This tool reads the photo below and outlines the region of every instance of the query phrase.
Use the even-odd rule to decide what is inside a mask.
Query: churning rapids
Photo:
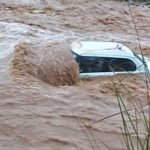
[[[79,81],[77,67],[69,52],[69,43],[76,40],[86,39],[91,40],[114,41],[123,43],[127,45],[135,51],[139,52],[136,35],[132,19],[127,3],[107,0],[20,0],[0,0],[0,150],[74,150],[78,149],[83,150],[106,150],[104,149],[118,150],[125,149],[125,144],[122,135],[122,123],[120,115],[115,115],[100,122],[98,120],[119,112],[117,99],[113,90],[113,82],[117,82],[118,78],[124,78],[124,76],[114,77],[103,77],[87,80]],[[146,92],[146,84],[136,76],[128,75],[118,88],[127,106],[131,108],[131,103],[141,100],[145,111],[147,111]],[[150,9],[145,6],[137,6],[133,5],[131,7],[138,30],[143,51],[146,56],[150,56],[150,31]],[[127,91],[123,90],[125,85]],[[135,113],[132,109],[130,113]]]

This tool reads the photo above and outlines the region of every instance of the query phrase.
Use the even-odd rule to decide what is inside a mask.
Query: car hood
[[[144,61],[146,64],[149,71],[150,71],[150,58],[140,55],[138,55],[141,60],[143,61],[144,58]]]

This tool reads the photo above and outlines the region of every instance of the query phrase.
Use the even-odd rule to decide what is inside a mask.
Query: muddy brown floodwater
[[[68,45],[73,41],[78,40],[91,40],[114,41],[123,43],[127,45],[136,52],[140,53],[138,47],[136,35],[133,23],[127,3],[107,0],[50,0],[0,0],[0,149],[3,150],[86,150],[103,150],[107,149],[116,150],[126,149],[124,140],[122,134],[123,127],[120,115],[116,115],[100,122],[93,123],[108,116],[119,112],[116,95],[113,91],[113,83],[119,80],[124,79],[122,83],[118,83],[118,89],[122,96],[128,108],[133,108],[132,104],[141,101],[145,111],[147,111],[147,104],[146,100],[147,94],[146,86],[143,80],[138,79],[145,77],[141,75],[132,76],[134,75],[110,77],[102,77],[79,81],[78,70],[76,70],[76,65],[71,56]],[[150,56],[150,31],[150,9],[145,6],[133,6],[131,8],[138,30],[143,51],[146,56]],[[129,112],[134,113],[134,109]]]

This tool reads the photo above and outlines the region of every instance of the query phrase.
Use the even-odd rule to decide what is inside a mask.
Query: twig
[[[103,118],[88,125],[90,126],[97,123],[101,122],[109,118],[113,117],[122,113],[127,112],[125,111],[121,111],[123,112],[118,112],[114,114],[109,115],[109,116]],[[129,109],[126,111],[130,111],[135,109],[133,108]]]

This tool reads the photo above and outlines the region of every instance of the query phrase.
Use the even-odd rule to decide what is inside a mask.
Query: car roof
[[[110,57],[111,56],[116,56],[129,57],[134,56],[133,52],[127,47],[120,43],[111,42],[107,42],[91,41],[80,41],[78,42],[73,42],[71,45],[71,50],[78,55],[85,56],[105,56],[105,55]]]

